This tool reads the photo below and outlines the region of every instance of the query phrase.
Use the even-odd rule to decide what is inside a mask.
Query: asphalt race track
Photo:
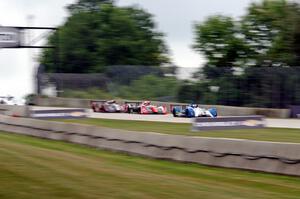
[[[94,118],[110,119],[125,120],[147,121],[165,122],[180,123],[191,123],[193,119],[187,118],[178,118],[172,117],[174,116],[170,114],[162,115],[142,115],[138,114],[116,113],[95,113],[90,109],[88,110],[89,114],[89,117]],[[283,128],[293,128],[300,129],[300,119],[281,119],[267,118],[266,121],[266,127]],[[34,110],[44,110],[63,109],[69,109],[71,108],[53,107],[43,107],[35,106],[31,108]]]

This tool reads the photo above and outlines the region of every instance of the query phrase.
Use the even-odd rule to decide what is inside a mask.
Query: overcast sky
[[[117,0],[117,4],[122,6],[133,5],[138,5],[154,15],[154,18],[158,26],[158,30],[166,34],[165,40],[170,50],[172,61],[177,65],[181,67],[200,67],[205,61],[201,56],[193,51],[191,47],[193,40],[193,24],[204,20],[208,16],[216,14],[223,14],[238,18],[246,12],[246,8],[251,2],[260,0],[180,0]],[[0,25],[7,26],[57,26],[63,23],[68,15],[65,8],[69,4],[75,2],[75,0],[0,0]],[[34,58],[38,54],[38,50],[18,49],[0,49],[0,63],[1,67],[0,76],[0,96],[9,94],[16,96],[23,96],[34,91],[33,82],[34,70],[38,63],[34,62]],[[40,33],[34,32],[32,38]]]

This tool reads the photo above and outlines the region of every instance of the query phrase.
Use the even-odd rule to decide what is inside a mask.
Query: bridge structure
[[[35,45],[35,44],[43,39],[53,32],[58,30],[58,28],[52,27],[35,27],[15,26],[0,26],[0,48],[57,48],[57,46],[43,45]],[[34,30],[45,31],[36,37],[29,41],[26,41],[26,37],[28,33],[28,30]],[[57,34],[57,41],[59,41],[59,34]]]

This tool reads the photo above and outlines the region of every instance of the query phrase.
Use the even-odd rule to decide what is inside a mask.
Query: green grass
[[[0,132],[0,199],[30,199],[74,198],[78,199],[85,198],[115,198],[142,199],[173,198],[230,199],[236,198],[253,199],[277,199],[300,198],[300,178],[260,173],[230,169],[226,169],[202,166],[194,164],[186,164],[159,160],[155,160],[94,149],[83,146],[55,141],[46,140]]]
[[[264,141],[285,142],[289,142],[300,143],[300,129],[287,129],[273,128],[257,129],[235,130],[212,131],[194,132],[191,131],[191,124],[175,123],[156,122],[140,121],[113,120],[111,119],[99,119],[89,118],[87,119],[58,120],[60,121],[72,123],[80,123],[84,124],[95,125],[112,128],[129,130],[145,132],[156,132],[160,133],[181,135],[196,136],[208,137],[225,138],[229,138],[246,139]]]

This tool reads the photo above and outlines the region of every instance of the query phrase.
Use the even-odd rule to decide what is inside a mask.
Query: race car
[[[90,105],[94,112],[104,112],[111,113],[122,112],[122,107],[118,104],[117,104],[115,100],[103,101],[99,100],[97,101],[92,101],[91,100]]]
[[[201,108],[196,104],[191,104],[184,109],[183,109],[179,107],[174,107],[172,110],[173,116],[176,117],[186,117],[190,118],[197,117],[209,117],[213,118],[217,117],[217,110],[216,108],[212,108],[208,109]]]
[[[137,102],[125,103],[124,108],[125,112],[130,113],[148,114],[166,114],[167,112],[167,110],[165,106],[159,106],[151,105],[151,103],[152,102],[148,101],[141,102],[143,103]]]

